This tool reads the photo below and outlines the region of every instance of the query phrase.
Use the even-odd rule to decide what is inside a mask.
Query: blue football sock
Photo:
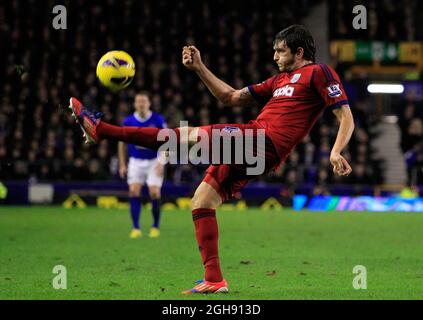
[[[152,201],[152,207],[153,223],[153,227],[158,228],[159,228],[160,222],[160,199],[155,199],[153,200]]]
[[[133,228],[139,229],[140,227],[139,222],[141,211],[141,201],[139,197],[130,197],[130,211],[132,220]]]

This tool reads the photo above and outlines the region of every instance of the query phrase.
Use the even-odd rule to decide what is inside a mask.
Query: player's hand
[[[119,168],[119,174],[122,179],[124,179],[126,177],[127,171],[127,166],[125,165],[121,166]]]
[[[201,55],[199,50],[194,46],[184,46],[182,52],[182,62],[186,68],[187,67],[190,70],[197,71],[199,70],[202,64]]]
[[[347,161],[341,154],[336,152],[332,152],[330,156],[330,161],[333,167],[333,172],[336,174],[340,176],[347,176],[352,172],[352,168],[351,167]]]
[[[156,174],[161,177],[164,175],[164,166],[162,164],[158,163],[157,164],[155,168]]]

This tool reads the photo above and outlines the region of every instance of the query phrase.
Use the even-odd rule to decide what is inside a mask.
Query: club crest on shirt
[[[328,96],[332,98],[338,97],[342,95],[342,90],[341,92],[340,85],[338,84],[333,84],[327,87],[328,92]]]
[[[290,83],[295,83],[300,79],[301,75],[302,74],[294,74],[290,81]]]
[[[231,126],[226,126],[221,130],[224,132],[226,132],[231,133],[240,131],[240,128]]]

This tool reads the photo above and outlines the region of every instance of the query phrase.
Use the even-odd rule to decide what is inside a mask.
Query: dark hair
[[[149,92],[145,90],[142,90],[138,92],[137,91],[136,96],[139,95],[146,96],[150,101],[150,94]]]
[[[316,50],[313,37],[306,27],[302,25],[292,25],[279,32],[275,37],[274,44],[281,41],[285,41],[287,48],[288,46],[294,55],[300,47],[304,49],[304,54],[303,56],[305,60],[315,61],[315,54]]]

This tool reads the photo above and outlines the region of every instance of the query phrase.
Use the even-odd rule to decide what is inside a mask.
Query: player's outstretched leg
[[[193,218],[198,246],[201,254],[202,260],[205,270],[205,276],[203,280],[197,281],[197,283],[192,289],[181,292],[184,294],[203,293],[228,293],[228,285],[226,281],[223,277],[220,268],[220,263],[218,253],[218,227],[216,217],[216,208],[223,202],[220,196],[208,183],[202,182],[196,191],[192,200]]]
[[[222,200],[219,194],[208,184],[203,182],[197,190],[193,200],[193,216],[196,232],[196,236],[205,269],[205,278],[193,288],[182,293],[186,294],[195,293],[209,293],[228,292],[228,287],[227,283],[221,274],[218,252],[218,230],[215,212],[217,207],[221,204]],[[69,107],[76,121],[80,125],[86,139],[86,143],[97,143],[102,139],[111,139],[134,144],[155,150],[158,150],[165,141],[158,141],[157,138],[160,130],[172,130],[176,135],[178,142],[180,142],[180,134],[179,129],[169,129],[126,127],[115,126],[101,121],[102,113],[92,111],[85,107],[75,98],[71,98]],[[189,127],[187,135],[191,138],[191,130],[198,129]]]
[[[69,106],[75,119],[80,126],[86,139],[86,143],[92,144],[97,143],[102,139],[110,139],[120,141],[137,145],[154,150],[158,150],[166,141],[162,141],[158,140],[158,136],[161,130],[167,130],[175,135],[177,139],[177,142],[180,142],[180,129],[163,129],[147,127],[143,128],[137,127],[124,127],[111,125],[101,120],[104,113],[93,111],[86,107],[79,101],[75,97],[71,97]],[[187,127],[188,133],[189,133],[196,128]]]

